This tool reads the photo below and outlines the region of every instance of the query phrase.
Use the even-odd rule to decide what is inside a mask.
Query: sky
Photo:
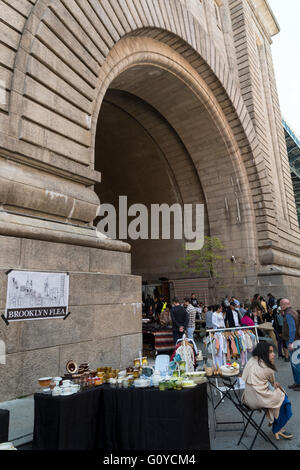
[[[279,98],[282,114],[284,118],[298,137],[300,137],[300,0],[267,0],[279,24],[281,30],[278,35],[273,37],[272,51]]]

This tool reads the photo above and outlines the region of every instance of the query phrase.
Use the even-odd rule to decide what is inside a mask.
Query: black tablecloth
[[[52,397],[51,395],[39,393],[34,395],[34,433],[33,448],[44,450],[91,450],[97,448],[98,429],[99,417],[99,408],[101,404],[101,398],[102,392],[101,387],[81,392],[73,395]]]
[[[206,384],[202,384],[194,388],[180,391],[168,390],[162,392],[154,388],[146,389],[113,389],[109,386],[104,386],[67,397],[53,397],[41,394],[35,394],[34,449],[56,449],[73,450],[77,449],[128,450],[210,450]]]
[[[3,443],[8,441],[9,429],[9,411],[7,410],[0,409],[0,443]]]

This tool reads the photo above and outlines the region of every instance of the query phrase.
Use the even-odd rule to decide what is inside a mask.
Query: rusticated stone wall
[[[295,304],[299,299],[298,282],[300,274],[300,236],[282,128],[271,54],[272,35],[279,31],[265,0],[0,0],[0,79],[5,83],[6,99],[0,105],[0,309],[5,309],[6,269],[70,271],[70,317],[66,320],[50,320],[1,325],[0,334],[7,346],[7,365],[0,367],[0,400],[34,392],[38,376],[62,374],[67,360],[89,361],[93,364],[125,365],[137,354],[141,346],[141,275],[158,276],[162,269],[169,275],[175,272],[175,255],[183,248],[169,245],[155,265],[144,265],[142,256],[131,263],[130,246],[124,242],[98,238],[93,227],[98,211],[103,189],[110,186],[105,179],[110,173],[111,146],[101,144],[101,120],[105,118],[105,103],[116,105],[142,128],[161,157],[162,181],[167,174],[172,183],[161,197],[187,203],[206,202],[206,232],[220,237],[224,244],[227,259],[235,255],[237,263],[235,276],[224,263],[222,274],[232,294],[249,297],[256,291],[290,297]],[[123,164],[120,181],[133,172],[138,156],[128,150],[134,143],[134,136],[129,136],[122,157],[128,159],[128,165]],[[138,194],[131,185],[130,189],[133,199]],[[114,160],[115,172],[121,171]],[[147,165],[151,165],[149,147]],[[140,195],[149,201],[140,187]],[[147,258],[151,263],[151,249]]]

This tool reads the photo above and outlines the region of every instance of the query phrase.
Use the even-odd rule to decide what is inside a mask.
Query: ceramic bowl
[[[39,385],[42,387],[49,387],[49,385],[52,379],[52,377],[46,377],[38,379]]]

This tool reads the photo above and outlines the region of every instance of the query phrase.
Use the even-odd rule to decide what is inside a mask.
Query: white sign
[[[68,313],[69,283],[69,275],[65,273],[33,272],[12,270],[8,274],[7,298],[6,305],[5,317],[8,322],[30,320],[57,318],[64,318]]]

